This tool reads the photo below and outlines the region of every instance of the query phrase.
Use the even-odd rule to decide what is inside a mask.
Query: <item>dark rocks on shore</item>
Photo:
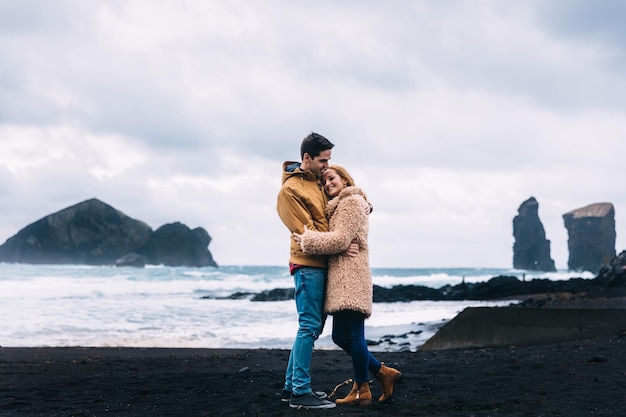
[[[566,281],[552,281],[548,279],[535,279],[528,281],[522,281],[514,276],[497,276],[486,282],[476,283],[463,283],[455,285],[446,285],[437,289],[413,285],[398,285],[391,288],[374,287],[374,302],[389,302],[423,300],[446,301],[477,300],[493,300],[511,298],[536,294],[568,292],[573,293],[588,291],[597,287],[597,283],[592,280],[580,278],[572,278]]]
[[[27,226],[0,246],[0,261],[15,263],[46,264],[73,264],[133,266],[143,266],[147,264],[163,264],[171,266],[217,266],[208,248],[211,238],[203,228],[191,230],[180,222],[163,226],[155,232],[147,225],[96,199],[90,199],[49,215]]]
[[[277,288],[279,289],[274,289],[262,292],[254,295],[251,299],[253,301],[269,301],[284,300],[293,299],[295,291],[293,288]]]
[[[517,216],[513,219],[513,233],[515,240],[513,248],[513,266],[517,269],[541,271],[556,271],[555,264],[550,253],[550,241],[546,239],[545,231],[538,215],[538,201],[533,197],[531,197],[520,205]]]
[[[568,266],[569,270],[588,271],[596,274],[602,265],[610,261],[616,254],[615,248],[616,236],[614,206],[610,203],[596,203],[569,212],[563,215],[564,223],[569,235],[568,242],[569,255]]]
[[[437,289],[418,285],[397,285],[389,288],[373,285],[373,302],[404,302],[429,300],[438,301],[481,300],[494,300],[518,295],[560,291],[578,291],[580,282],[589,281],[578,277],[567,281],[551,281],[547,279],[537,279],[530,281],[520,281],[516,276],[499,276],[483,283],[464,283],[452,286],[447,285]],[[229,299],[249,298],[253,301],[281,301],[293,299],[294,295],[294,288],[279,288],[260,292],[256,294],[246,293],[236,293],[224,298]]]
[[[608,263],[603,265],[600,269],[596,277],[597,280],[608,287],[621,287],[626,286],[626,251],[622,251],[618,256],[614,258]]]
[[[602,267],[599,274],[594,279],[587,279],[576,277],[561,281],[556,281],[538,278],[527,281],[514,276],[497,276],[486,282],[474,283],[462,283],[455,285],[446,285],[437,289],[418,285],[398,285],[388,288],[374,285],[373,292],[373,302],[402,302],[430,300],[434,301],[491,300],[512,299],[517,297],[528,299],[533,295],[560,294],[580,294],[590,297],[611,297],[626,296],[626,250],[618,256]],[[293,299],[294,295],[294,288],[278,288],[254,294],[248,293],[238,293],[223,298],[249,298],[253,301],[281,301]]]

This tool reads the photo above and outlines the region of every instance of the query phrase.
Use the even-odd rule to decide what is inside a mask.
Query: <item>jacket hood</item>
[[[283,163],[283,170],[282,174],[281,183],[285,183],[285,181],[291,177],[300,177],[306,180],[317,181],[317,177],[313,172],[309,170],[305,171],[300,168],[301,163],[296,161],[287,161]]]

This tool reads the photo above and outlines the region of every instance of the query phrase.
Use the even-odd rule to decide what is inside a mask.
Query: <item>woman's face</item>
[[[328,196],[332,198],[338,195],[343,188],[347,185],[345,181],[334,169],[330,168],[323,173],[324,188]]]

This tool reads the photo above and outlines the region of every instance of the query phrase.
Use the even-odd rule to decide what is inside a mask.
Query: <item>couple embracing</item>
[[[368,251],[368,220],[372,207],[366,196],[343,167],[329,164],[333,144],[321,135],[312,132],[301,142],[301,162],[287,162],[283,164],[282,185],[277,201],[277,213],[292,234],[289,265],[295,286],[295,296],[299,328],[289,358],[281,400],[289,403],[292,408],[331,408],[338,404],[370,405],[372,401],[368,375],[372,374],[380,382],[382,393],[378,401],[383,402],[392,397],[395,385],[402,377],[400,372],[381,363],[369,352],[364,334],[364,322],[372,313],[372,285]],[[332,340],[352,358],[354,387],[346,397],[332,403],[324,392],[314,392],[311,388],[310,368],[314,343],[322,332],[327,313],[333,316]]]

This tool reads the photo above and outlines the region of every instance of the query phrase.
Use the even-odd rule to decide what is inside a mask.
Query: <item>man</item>
[[[285,384],[281,401],[289,401],[291,408],[333,408],[336,404],[327,400],[325,392],[312,392],[310,369],[314,342],[322,332],[325,320],[323,303],[327,276],[327,256],[305,254],[296,242],[291,238],[289,266],[294,279],[295,289],[295,300],[298,313],[299,328],[289,358],[285,379]],[[327,200],[320,181],[322,174],[328,167],[334,145],[322,135],[313,132],[302,140],[301,153],[302,162],[287,162],[283,163],[282,186],[277,197],[277,209],[279,216],[290,232],[302,233],[304,225],[313,230],[328,232],[328,224],[325,215],[325,208]]]

